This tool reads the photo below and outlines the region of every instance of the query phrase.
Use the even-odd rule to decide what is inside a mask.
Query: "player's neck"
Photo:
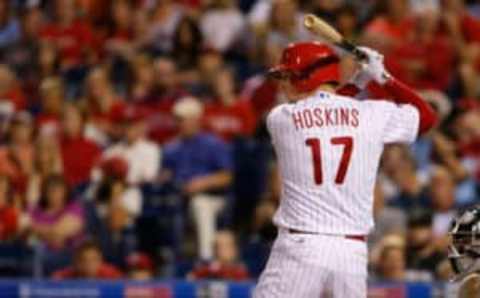
[[[335,86],[331,84],[323,84],[321,85],[315,89],[309,92],[301,93],[296,94],[290,98],[290,102],[296,102],[304,99],[314,95],[315,94],[319,92],[322,92],[335,93]]]
[[[335,93],[335,86],[331,84],[324,84],[322,85],[321,85],[311,93],[315,93],[323,91],[324,92]]]

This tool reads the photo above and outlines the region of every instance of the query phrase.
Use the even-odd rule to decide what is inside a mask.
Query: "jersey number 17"
[[[335,179],[335,184],[343,184],[349,165],[353,148],[353,138],[346,136],[344,137],[335,137],[330,140],[330,144],[338,146],[339,145],[343,146],[343,151],[342,155]],[[313,163],[313,171],[315,183],[318,185],[321,185],[323,181],[323,176],[321,154],[321,144],[319,138],[308,138],[305,142],[308,147],[310,147],[312,155]]]

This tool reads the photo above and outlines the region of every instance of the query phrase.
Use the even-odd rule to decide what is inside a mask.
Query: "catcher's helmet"
[[[451,240],[449,248],[449,259],[453,269],[457,275],[456,279],[460,279],[473,272],[480,272],[480,204],[467,209],[463,212],[457,218],[453,220],[450,232]]]
[[[280,64],[270,69],[269,73],[273,78],[280,79],[289,79],[299,92],[308,92],[313,90],[323,83],[338,83],[339,79],[339,58],[331,48],[326,45],[316,42],[301,42],[291,44],[283,51]]]

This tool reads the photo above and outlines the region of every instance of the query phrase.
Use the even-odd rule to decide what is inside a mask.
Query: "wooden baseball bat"
[[[317,35],[323,39],[327,42],[332,44],[350,53],[355,56],[359,60],[367,60],[368,58],[366,54],[361,51],[358,47],[347,40],[332,26],[325,21],[318,17],[312,14],[307,14],[304,18],[304,26],[311,32]]]

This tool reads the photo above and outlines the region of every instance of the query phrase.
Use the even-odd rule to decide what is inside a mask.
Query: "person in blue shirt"
[[[178,191],[189,199],[189,206],[197,231],[199,251],[199,258],[207,260],[212,258],[213,252],[213,243],[216,230],[216,222],[219,215],[225,207],[226,197],[232,182],[232,162],[231,151],[227,144],[214,135],[202,131],[201,125],[203,106],[196,98],[188,97],[178,101],[173,108],[173,112],[178,122],[179,132],[177,138],[164,147],[164,161],[163,168]]]

